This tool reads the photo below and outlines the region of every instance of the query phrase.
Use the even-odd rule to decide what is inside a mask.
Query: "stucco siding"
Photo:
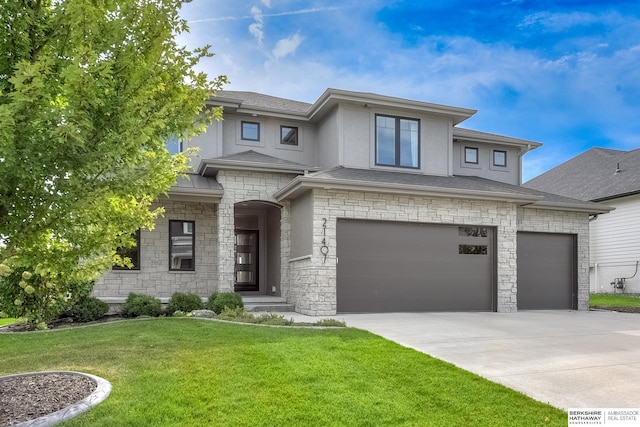
[[[603,202],[607,205],[615,208],[615,210],[600,216],[590,223],[591,243],[591,249],[590,264],[592,269],[591,274],[591,292],[614,292],[614,288],[611,284],[615,278],[629,278],[634,274],[636,263],[640,258],[640,198],[640,194]],[[625,281],[625,292],[640,293],[640,273],[634,277]],[[618,288],[615,292],[622,292]]]
[[[589,215],[586,213],[563,211],[527,208],[518,208],[518,231],[522,231],[548,233],[554,233],[573,234],[577,236],[577,278],[578,298],[577,305],[579,310],[588,310],[589,302]]]
[[[492,144],[459,142],[454,142],[453,147],[453,173],[457,175],[468,176],[475,176],[515,185],[519,185],[520,173],[520,153],[519,149],[511,147]],[[477,148],[478,152],[478,164],[465,163],[464,154],[465,147],[473,148]],[[506,167],[496,166],[493,165],[493,153],[495,150],[506,151]]]

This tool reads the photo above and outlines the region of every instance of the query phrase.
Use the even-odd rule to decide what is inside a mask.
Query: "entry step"
[[[246,311],[251,312],[293,312],[295,308],[293,304],[289,304],[286,302],[286,298],[273,296],[243,296],[242,299]]]

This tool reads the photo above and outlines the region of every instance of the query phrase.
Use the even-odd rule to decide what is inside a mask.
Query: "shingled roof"
[[[625,151],[600,148],[593,148],[525,183],[524,187],[535,189],[578,199],[597,202],[640,193],[640,149]]]

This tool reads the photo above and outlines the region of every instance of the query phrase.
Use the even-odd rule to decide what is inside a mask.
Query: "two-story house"
[[[304,314],[331,315],[338,312],[473,311],[513,312],[519,309],[587,309],[589,291],[588,223],[591,215],[607,212],[608,207],[520,187],[522,156],[541,144],[457,127],[474,114],[474,110],[367,93],[328,89],[312,104],[248,92],[222,91],[208,104],[224,107],[224,120],[212,124],[205,133],[183,144],[201,148],[189,180],[181,179],[160,202],[167,212],[152,231],[141,230],[137,247],[131,252],[135,270],[112,269],[95,285],[94,294],[111,303],[123,302],[129,292],[147,293],[166,300],[175,292],[193,292],[205,297],[216,291],[235,291],[247,295],[279,296]],[[184,149],[174,140],[172,149]]]

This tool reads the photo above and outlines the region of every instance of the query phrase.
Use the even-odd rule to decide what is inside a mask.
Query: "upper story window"
[[[478,148],[472,147],[465,147],[464,152],[464,162],[468,164],[477,164],[479,163],[478,158]]]
[[[169,244],[170,270],[176,271],[195,271],[195,221],[183,221],[169,220]]]
[[[260,139],[260,123],[254,122],[250,122],[242,121],[241,126],[241,140],[257,141],[261,140]]]
[[[112,268],[114,270],[140,270],[140,230],[139,230],[131,236],[135,241],[135,245],[130,247],[122,248],[121,247],[116,249],[116,253],[122,258],[126,258],[130,260],[131,266],[127,266],[113,265]]]
[[[173,135],[167,139],[166,144],[166,148],[169,152],[171,154],[177,154],[181,152],[182,152],[182,141]]]
[[[376,165],[401,167],[412,168],[419,168],[419,120],[388,116],[376,115]]]
[[[293,145],[298,146],[298,128],[289,126],[281,126],[281,144],[289,145]]]
[[[493,165],[495,166],[506,167],[507,165],[507,153],[506,151],[498,150],[494,150],[493,153]]]

